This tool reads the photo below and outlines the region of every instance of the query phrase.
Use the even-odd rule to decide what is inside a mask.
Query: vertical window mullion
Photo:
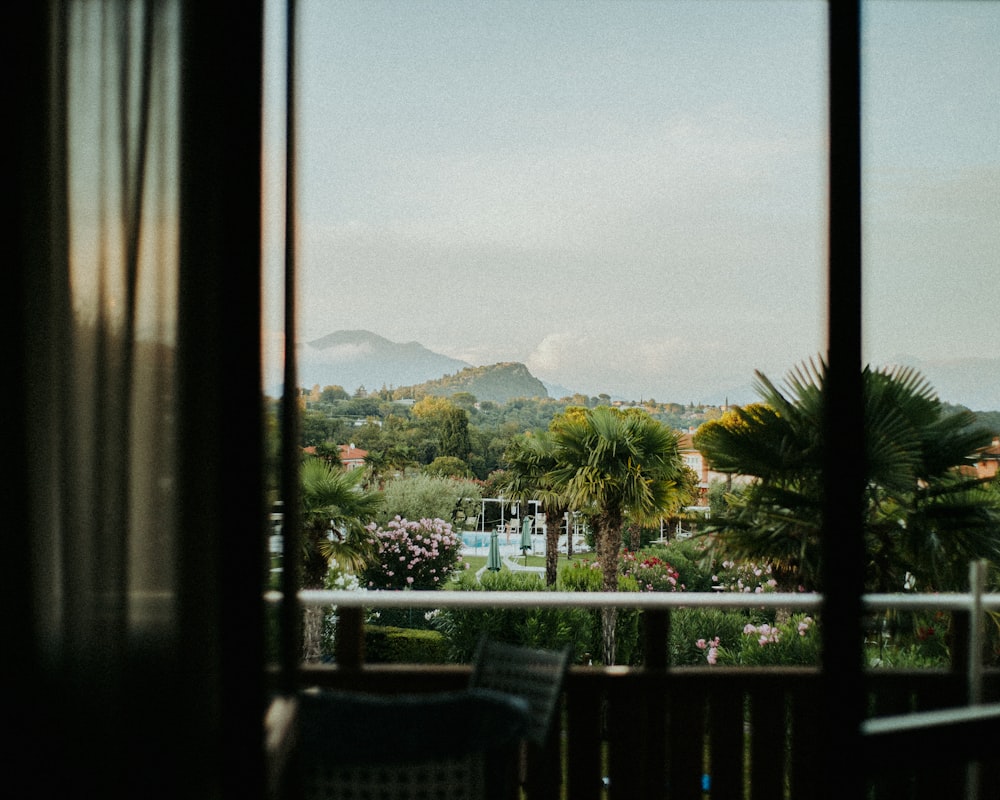
[[[287,0],[286,37],[285,129],[284,338],[284,367],[281,424],[282,453],[281,458],[281,494],[283,502],[283,535],[280,663],[282,690],[291,693],[297,689],[297,677],[301,654],[300,631],[301,612],[297,596],[300,583],[301,550],[300,546],[299,475],[300,467],[298,405],[298,380],[295,348],[297,303],[296,258],[296,86],[296,0]]]
[[[829,120],[828,365],[826,401],[824,412],[824,489],[822,543],[823,565],[823,659],[825,719],[830,737],[825,753],[825,790],[831,798],[861,798],[864,776],[847,765],[860,763],[861,748],[860,727],[863,716],[863,677],[861,624],[864,552],[862,531],[865,458],[861,360],[861,189],[860,111],[860,0],[829,0]]]

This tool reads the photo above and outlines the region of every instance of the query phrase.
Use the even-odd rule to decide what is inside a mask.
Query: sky
[[[825,350],[827,106],[825,1],[702,0],[378,2],[303,0],[299,20],[299,339],[309,341],[341,329],[366,329],[397,342],[412,341],[475,365],[518,360],[543,381],[576,392],[675,402],[750,402],[755,369],[775,378]],[[882,0],[863,6],[863,101],[865,356],[872,364],[942,364],[959,359],[988,359],[976,403],[1000,395],[1000,2],[909,2]]]

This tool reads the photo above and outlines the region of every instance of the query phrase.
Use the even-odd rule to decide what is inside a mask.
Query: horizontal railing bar
[[[866,609],[871,610],[899,609],[906,610],[968,610],[975,604],[975,596],[967,593],[942,593],[940,594],[908,594],[904,595],[888,594],[871,594],[862,596],[862,601]],[[981,598],[983,608],[989,610],[1000,610],[1000,594],[983,594]]]
[[[960,707],[918,712],[866,720],[862,724],[862,733],[866,736],[875,736],[888,735],[930,728],[948,728],[962,725],[989,722],[996,726],[1000,724],[1000,703]]]
[[[794,606],[806,609],[818,608],[821,602],[818,595],[773,593],[756,595],[752,598],[739,594],[692,593],[574,592],[538,591],[390,591],[356,592],[302,590],[298,597],[304,606],[331,605],[351,607],[409,608],[603,608],[607,607],[652,609],[694,606],[727,607],[768,607],[773,608]]]
[[[297,597],[304,607],[337,606],[348,608],[538,608],[606,608],[668,609],[694,607],[721,608],[792,608],[806,611],[821,610],[824,596],[817,593],[769,593],[621,592],[442,591],[438,590],[362,591],[301,590]],[[870,611],[891,609],[914,610],[968,610],[974,603],[974,595],[958,593],[935,594],[869,594],[862,597],[864,607]],[[981,602],[984,609],[1000,611],[1000,593],[982,594]],[[273,591],[265,594],[266,602],[277,603],[282,600],[282,593]]]

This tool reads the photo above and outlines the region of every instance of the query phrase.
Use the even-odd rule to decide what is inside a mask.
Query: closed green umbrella
[[[500,570],[502,565],[499,548],[498,533],[495,529],[491,534],[486,566],[488,570],[495,572]]]
[[[526,560],[527,551],[533,549],[532,545],[531,534],[533,519],[531,516],[526,516],[522,523],[522,527],[520,547]]]

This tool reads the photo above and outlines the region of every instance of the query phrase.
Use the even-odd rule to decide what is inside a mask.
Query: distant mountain
[[[299,385],[307,387],[337,385],[352,393],[362,385],[369,391],[379,390],[384,386],[391,388],[421,383],[470,367],[468,363],[433,352],[416,342],[396,343],[370,332],[362,330],[343,330],[300,345],[298,353]]]
[[[549,397],[560,399],[574,396],[572,395],[579,393],[569,389],[564,386],[543,381],[543,384],[547,392]]]
[[[511,397],[566,397],[576,393],[559,386],[546,385],[531,375],[523,364],[502,363],[457,376],[475,365],[431,351],[417,342],[397,343],[365,330],[343,330],[299,345],[299,385],[304,387],[338,385],[352,394],[360,385],[371,391],[387,388],[411,387],[430,382],[449,381],[436,388],[442,393],[469,392],[479,399],[500,402]],[[899,355],[888,363],[914,366],[928,379],[942,401],[980,411],[1000,411],[1000,358],[975,358],[934,361]],[[753,402],[757,395],[747,387],[731,387],[727,390],[699,394],[698,401],[720,404]],[[662,401],[687,402],[689,398],[658,398]]]
[[[416,396],[424,395],[449,396],[459,392],[467,392],[473,395],[479,400],[487,400],[503,404],[514,398],[544,398],[549,396],[544,384],[530,373],[524,364],[513,362],[505,362],[488,366],[468,367],[452,375],[448,375],[436,380],[427,381],[417,386],[400,388],[397,393],[409,391]]]

